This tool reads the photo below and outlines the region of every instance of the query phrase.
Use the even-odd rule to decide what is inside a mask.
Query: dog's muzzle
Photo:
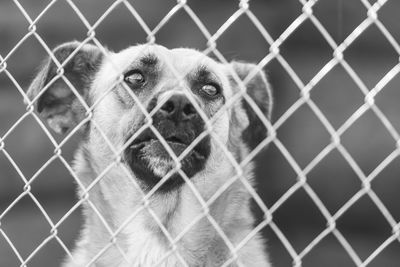
[[[153,116],[153,125],[163,138],[157,138],[156,134],[149,128],[143,131],[130,145],[125,152],[125,157],[128,164],[137,177],[143,181],[147,186],[152,187],[160,181],[164,175],[173,170],[176,165],[171,152],[177,157],[181,157],[181,170],[189,179],[204,168],[208,157],[210,153],[210,138],[207,136],[203,137],[192,149],[187,149],[205,129],[204,122],[188,99],[183,95],[177,94],[171,96],[165,103]],[[174,171],[170,177],[160,188],[160,190],[168,190],[182,184],[184,181],[180,172]],[[150,102],[148,109],[150,112],[156,105],[156,99]],[[167,144],[171,151],[165,146]]]

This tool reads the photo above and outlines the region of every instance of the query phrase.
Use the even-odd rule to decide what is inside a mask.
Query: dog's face
[[[56,132],[63,133],[78,126],[85,132],[84,146],[92,168],[99,174],[116,160],[115,152],[119,153],[122,163],[145,190],[153,188],[166,174],[170,176],[160,188],[159,192],[170,191],[180,187],[184,182],[183,175],[192,180],[207,183],[209,178],[214,185],[221,184],[233,167],[226,151],[230,152],[238,163],[267,136],[267,129],[251,106],[256,105],[260,112],[269,120],[271,109],[271,93],[263,72],[256,70],[255,65],[240,63],[222,64],[192,49],[169,49],[155,45],[141,45],[131,47],[118,53],[109,52],[107,57],[96,47],[89,45],[82,46],[79,51],[72,52],[80,45],[77,43],[68,43],[58,47],[53,51],[55,56],[61,63],[68,60],[64,67],[65,78],[58,78],[56,66],[49,58],[33,82],[28,93],[31,99],[36,99],[37,110]],[[245,87],[248,100],[238,97],[242,87],[238,83],[238,76],[241,81],[248,77]],[[108,186],[113,189],[115,183],[123,187],[122,181],[109,179]],[[92,112],[87,112],[81,100],[85,102]],[[121,171],[114,170],[114,175],[125,176]],[[175,169],[177,162],[180,162],[180,171]],[[69,84],[75,88],[76,92],[71,91]]]
[[[174,161],[174,156],[179,157],[184,153],[181,162],[181,173],[190,178],[204,169],[209,158],[215,157],[216,150],[211,150],[213,139],[206,132],[206,125],[204,119],[212,119],[224,104],[226,97],[231,95],[231,91],[224,92],[222,88],[228,88],[229,82],[226,76],[216,62],[193,50],[185,49],[177,49],[171,50],[158,46],[135,46],[115,55],[111,60],[121,63],[125,84],[114,87],[111,103],[103,100],[98,109],[105,111],[94,115],[102,118],[109,117],[105,127],[115,129],[122,129],[112,133],[118,136],[119,141],[128,142],[129,146],[124,151],[123,157],[137,178],[147,185],[151,187],[158,183],[167,173],[174,169],[178,161]],[[112,69],[116,69],[111,65],[106,65],[99,71],[95,86],[99,92],[94,92],[94,99],[110,86],[105,85],[113,83],[120,74]],[[212,133],[224,143],[228,140],[229,117],[228,112],[223,112],[212,125]],[[167,190],[174,186],[179,185],[184,181],[179,173],[175,172],[165,183],[161,188]],[[141,131],[148,120],[141,107],[151,114],[152,126]],[[196,144],[191,150],[187,148],[197,139]],[[139,131],[139,135],[130,142],[131,137]],[[139,104],[131,97],[133,92]],[[113,110],[110,115],[104,113],[110,113],[110,106]]]

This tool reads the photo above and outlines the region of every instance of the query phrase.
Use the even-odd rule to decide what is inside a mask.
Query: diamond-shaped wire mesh
[[[50,254],[65,255],[71,263],[77,259],[72,251],[80,217],[79,212],[83,205],[98,220],[107,239],[106,245],[99,244],[98,251],[83,266],[93,266],[109,252],[125,267],[133,264],[122,235],[144,213],[148,214],[162,236],[168,250],[156,260],[156,266],[191,266],[179,243],[200,221],[206,221],[225,245],[230,255],[219,266],[248,266],[240,261],[241,249],[254,237],[262,234],[268,242],[268,253],[273,266],[393,266],[399,263],[400,224],[397,218],[399,206],[396,202],[399,169],[395,167],[400,153],[399,123],[396,107],[399,98],[397,76],[400,71],[398,34],[381,14],[389,14],[392,1],[376,0],[333,1],[301,0],[286,6],[275,1],[223,1],[219,4],[197,1],[157,2],[119,0],[92,2],[99,7],[93,11],[90,5],[70,0],[54,0],[35,7],[32,3],[15,0],[6,3],[0,2],[0,17],[1,29],[22,25],[22,33],[13,44],[0,44],[0,83],[11,89],[1,93],[0,121],[5,120],[0,130],[1,173],[0,206],[0,266],[38,266],[59,264],[59,259],[54,259]],[[228,50],[235,42],[246,47],[245,51],[256,64],[256,68],[242,80],[232,68],[229,73],[240,88],[238,93],[225,101],[224,106],[210,119],[185,87],[184,93],[204,121],[205,129],[180,155],[176,155],[152,121],[154,116],[168,99],[162,101],[150,112],[123,80],[123,71],[106,47],[110,40],[120,38],[135,43],[139,37],[130,39],[131,26],[136,28],[144,43],[143,50],[167,36],[193,35],[188,43],[170,42],[174,46],[202,46],[203,59],[209,56],[226,65],[231,61]],[[218,117],[241,100],[251,107],[269,135],[243,159],[238,160],[213,131]],[[151,131],[173,160],[174,166],[151,190],[145,192],[124,163],[123,152],[143,131]],[[117,78],[94,103],[87,103],[82,95],[65,74],[65,66],[88,44],[94,45],[110,63]],[[206,136],[210,137],[236,172],[205,198],[183,170],[181,162]],[[116,147],[101,124],[93,118],[95,110],[116,86],[123,87],[146,121],[122,146]],[[34,109],[38,101],[54,83],[62,79],[84,108],[84,118],[62,137],[56,136]],[[201,212],[189,220],[178,233],[170,233],[152,204],[151,199],[176,171],[184,180]],[[232,241],[225,225],[220,225],[209,209],[232,185],[237,183],[249,194],[260,218],[241,239]],[[140,205],[117,225],[112,224],[109,215],[93,198],[100,185],[115,168],[120,168],[139,193]],[[112,161],[100,170],[92,182],[86,184],[71,166],[72,147],[76,145],[79,133],[88,123],[97,132]],[[56,74],[34,98],[28,98],[25,83],[19,81],[26,73],[18,73],[18,65],[23,65],[24,56],[36,58],[35,51],[44,51],[57,68]],[[52,51],[55,44],[42,28],[50,27],[46,20],[70,23],[82,34],[74,51],[61,63]],[[246,91],[246,86],[256,74],[265,69],[269,74],[274,94],[274,119],[270,121]],[[389,50],[381,57],[363,52],[362,39],[371,32],[378,50]],[[257,188],[246,177],[245,168],[252,160],[257,163]],[[182,81],[187,73],[180,73],[166,57],[162,59],[180,86],[187,87]],[[337,8],[337,25],[332,27],[323,15],[330,16],[331,7]],[[71,34],[67,24],[55,33],[60,36]],[[324,47],[319,51],[307,51],[307,44]],[[79,191],[77,199],[70,198],[71,190],[75,185]],[[346,25],[345,15],[352,12],[351,25]],[[40,144],[48,150],[39,152],[31,150]],[[45,178],[53,175],[69,178],[54,180]],[[365,73],[365,64],[376,64]],[[288,21],[277,27],[283,16]],[[276,22],[274,31],[267,22]],[[149,7],[154,17],[146,17]],[[12,109],[16,111],[11,116],[6,109]],[[29,129],[34,129],[35,135],[29,135]],[[172,256],[177,260],[174,264],[169,261]],[[67,199],[69,203],[53,203]],[[55,190],[39,189],[47,186]],[[287,12],[284,16],[274,11]],[[16,13],[20,20],[12,18]],[[30,55],[25,46],[30,46]]]

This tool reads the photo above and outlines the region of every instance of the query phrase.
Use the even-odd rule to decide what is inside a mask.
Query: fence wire
[[[190,6],[190,2],[179,0],[152,30],[132,4],[125,0],[115,0],[95,23],[91,24],[72,0],[64,0],[78,16],[87,31],[87,36],[64,62],[59,62],[37,30],[38,23],[58,0],[51,1],[36,18],[32,18],[18,0],[12,0],[29,24],[27,32],[7,55],[0,55],[0,73],[4,73],[10,80],[18,91],[26,104],[26,111],[0,139],[0,149],[19,175],[24,185],[23,191],[0,215],[0,232],[18,259],[21,267],[29,266],[31,259],[47,244],[53,240],[57,241],[71,260],[75,260],[70,250],[59,236],[58,229],[73,212],[86,202],[98,217],[108,232],[110,242],[97,253],[86,266],[91,266],[111,247],[116,247],[126,263],[131,261],[119,244],[118,235],[137,215],[146,210],[153,218],[170,244],[171,249],[160,261],[157,265],[161,264],[172,254],[176,255],[183,267],[188,265],[178,251],[176,244],[196,223],[205,218],[210,222],[229,249],[232,256],[221,266],[228,266],[233,262],[243,267],[238,258],[238,252],[249,240],[266,227],[271,228],[292,258],[293,266],[302,266],[302,259],[330,233],[334,236],[351,258],[356,267],[367,266],[387,247],[392,243],[400,240],[400,226],[371,187],[371,183],[400,153],[400,137],[395,128],[375,102],[375,98],[400,71],[399,62],[370,90],[345,59],[344,51],[372,25],[376,26],[400,56],[400,45],[385,26],[379,19],[378,12],[387,1],[379,0],[372,4],[366,0],[359,0],[365,8],[366,17],[341,43],[337,44],[312,11],[317,0],[299,0],[302,6],[302,11],[279,37],[274,39],[251,10],[251,1],[231,2],[237,5],[237,9],[214,33],[210,32]],[[152,124],[152,116],[164,103],[159,103],[155,109],[149,113],[137,97],[123,81],[122,72],[115,63],[113,65],[121,76],[117,83],[125,88],[145,116],[148,122],[131,137],[122,148],[116,149],[98,124],[92,118],[94,109],[116,84],[110,87],[98,101],[89,106],[64,74],[64,67],[73,56],[86,44],[90,43],[96,45],[106,57],[110,58],[107,51],[96,37],[96,30],[112,11],[119,6],[125,7],[146,33],[148,44],[156,43],[157,34],[178,11],[183,11],[190,17],[207,40],[207,47],[203,52],[204,56],[212,54],[221,62],[229,63],[218,49],[218,40],[242,15],[249,19],[269,46],[269,53],[259,61],[255,70],[243,81],[231,70],[234,79],[241,86],[241,92],[227,102],[221,112],[233,105],[237,99],[243,98],[259,117],[270,134],[242,162],[238,162],[219,139],[212,133],[213,125],[189,93],[185,93],[207,125],[205,129],[181,155],[177,156],[162,136]],[[236,171],[236,175],[228,180],[206,202],[200,194],[189,178],[181,169],[181,161],[207,134],[211,136],[220,147]],[[121,152],[146,129],[150,129],[169,153],[176,165],[150,192],[142,192],[137,182],[122,163]],[[210,205],[232,184],[239,179],[264,214],[263,220],[239,243],[233,244],[209,212]],[[275,58],[289,75],[298,88],[301,97],[294,103],[272,124],[247,94],[245,88],[247,82]],[[383,242],[367,257],[362,259],[353,248],[336,226],[336,221],[364,196],[368,196],[379,210],[392,229],[392,235]],[[368,174],[363,171],[341,142],[341,136],[365,113],[370,109],[382,123],[397,145],[389,155]],[[120,166],[142,194],[142,204],[115,232],[89,197],[92,190],[114,166]],[[359,178],[362,188],[339,209],[332,215],[307,180],[307,176],[332,150],[337,150]],[[174,172],[179,172],[201,205],[203,212],[175,237],[170,234],[149,204],[149,200]],[[297,175],[296,183],[287,190],[272,206],[268,207],[243,175],[243,166],[247,165],[266,145],[275,146],[283,156]],[[310,97],[313,88],[337,65],[341,65],[357,86],[364,96],[364,103],[336,130],[318,106]],[[330,135],[331,141],[305,168],[301,168],[294,158],[279,138],[276,132],[298,109],[305,105],[311,109]],[[90,185],[85,186],[62,154],[63,147],[88,120],[101,134],[106,144],[112,152],[114,160]],[[58,79],[62,79],[68,86],[86,110],[85,118],[66,135],[61,142],[57,142],[48,129],[34,111],[34,105],[42,94]],[[326,227],[301,251],[296,251],[274,220],[274,213],[295,193],[300,190],[304,190],[326,220]],[[280,53],[280,47],[305,21],[310,21],[332,49],[332,57],[307,84],[304,84],[291,66]],[[7,68],[7,61],[28,38],[35,38],[45,50],[57,67],[57,74],[34,99],[29,99],[24,90]],[[32,183],[55,160],[60,161],[68,171],[82,192],[76,204],[58,221],[53,221],[32,192]],[[2,220],[19,201],[26,197],[30,198],[39,209],[51,228],[48,237],[27,257],[23,258],[1,225]],[[7,149],[7,140],[21,122],[28,117],[33,117],[54,147],[54,153],[32,177],[26,177]],[[165,60],[177,79],[182,80],[183,75],[179,73]]]

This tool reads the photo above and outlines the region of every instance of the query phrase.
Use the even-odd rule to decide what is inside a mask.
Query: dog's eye
[[[203,93],[204,93],[209,96],[213,97],[218,95],[219,93],[219,87],[215,85],[211,84],[205,84],[207,85],[203,85],[201,89]]]
[[[124,76],[124,81],[129,84],[134,85],[141,85],[145,83],[145,78],[143,74],[139,71],[137,70],[130,70],[132,71],[128,71]]]

